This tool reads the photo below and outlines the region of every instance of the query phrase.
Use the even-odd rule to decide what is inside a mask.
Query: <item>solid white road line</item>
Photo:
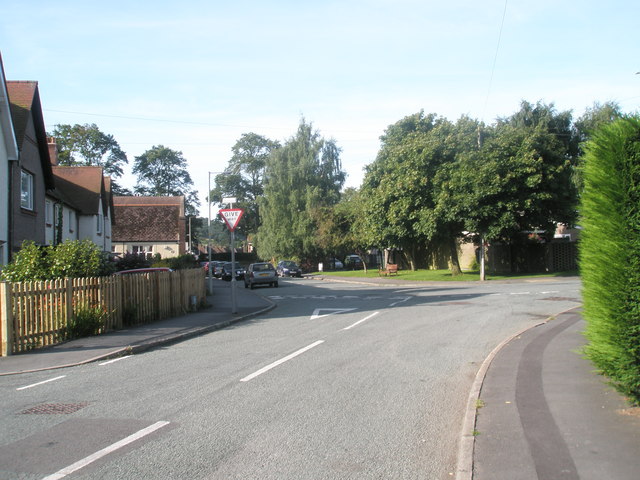
[[[246,382],[251,380],[256,377],[285,362],[325,342],[323,340],[319,340],[279,360],[270,364],[240,380],[242,382]]]
[[[19,391],[27,389],[37,386],[47,383],[64,378],[67,376],[65,375],[64,375],[56,377],[33,384],[17,388],[15,389]]]
[[[170,423],[166,421],[160,421],[131,435],[73,464],[60,470],[55,473],[43,478],[42,480],[59,480],[109,454],[143,437],[148,435]]]
[[[343,330],[349,330],[353,328],[359,324],[364,322],[368,320],[378,314],[379,314],[379,312],[375,312],[371,314],[363,319],[362,319],[347,327],[343,328]]]
[[[117,362],[118,361],[126,359],[133,357],[133,355],[126,355],[128,356],[124,356],[120,357],[110,360],[100,363],[99,362],[99,366],[102,366]]]

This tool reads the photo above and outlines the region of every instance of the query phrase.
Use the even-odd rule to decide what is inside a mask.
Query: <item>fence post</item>
[[[73,302],[73,286],[71,278],[67,277],[65,280],[65,314],[66,312],[65,319],[65,324],[64,328],[66,329],[71,323],[72,318],[74,313]]]
[[[11,300],[11,285],[7,282],[0,282],[0,356],[8,356],[12,354],[13,332],[13,320]]]

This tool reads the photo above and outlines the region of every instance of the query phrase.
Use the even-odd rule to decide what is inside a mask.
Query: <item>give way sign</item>
[[[225,221],[229,229],[232,233],[236,228],[245,210],[239,209],[221,209],[219,212]]]

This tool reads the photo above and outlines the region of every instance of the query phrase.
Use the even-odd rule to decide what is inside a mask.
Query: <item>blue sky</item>
[[[304,2],[300,0],[168,1],[0,1],[0,50],[8,80],[38,80],[48,131],[57,124],[96,123],[103,132],[113,134],[133,164],[134,157],[157,144],[182,151],[204,206],[209,173],[223,170],[231,155],[231,148],[242,133],[254,132],[282,142],[294,134],[302,116],[326,138],[333,138],[342,150],[342,163],[348,174],[347,186],[360,186],[364,166],[374,161],[380,145],[379,137],[389,125],[421,109],[455,120],[464,114],[489,122],[517,111],[521,100],[553,102],[559,110],[572,110],[576,119],[595,102],[617,101],[626,113],[640,110],[640,5],[630,0],[597,1],[519,0],[432,1],[428,0],[353,0]],[[124,186],[133,186],[136,180],[130,176],[120,180]]]

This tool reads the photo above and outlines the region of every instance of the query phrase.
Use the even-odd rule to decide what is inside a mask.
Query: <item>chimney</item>
[[[50,158],[51,165],[53,166],[57,166],[58,164],[58,152],[57,148],[56,139],[53,137],[47,137],[47,141]]]

